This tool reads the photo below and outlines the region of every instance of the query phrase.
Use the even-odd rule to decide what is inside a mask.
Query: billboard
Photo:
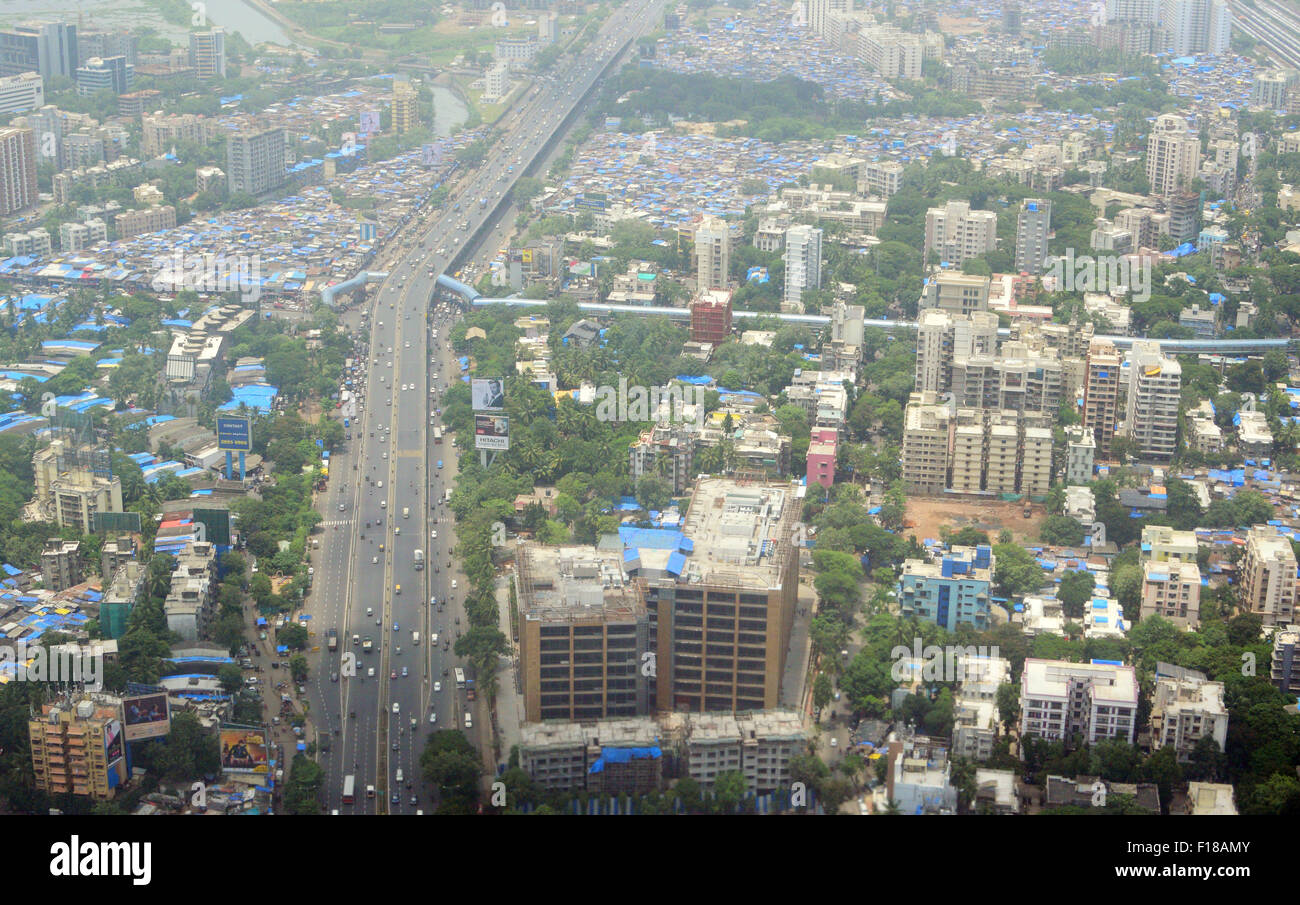
[[[125,720],[125,739],[129,742],[166,736],[170,729],[168,701],[165,692],[123,699],[123,708]]]
[[[217,446],[218,450],[252,452],[251,435],[251,427],[249,419],[236,417],[216,417]]]
[[[492,378],[472,378],[471,383],[471,399],[472,409],[476,411],[500,411],[504,409],[504,384],[502,379]]]
[[[508,417],[495,415],[481,414],[475,414],[475,448],[482,450],[493,450],[504,451],[509,449],[508,424]]]
[[[268,761],[268,748],[262,730],[229,728],[220,730],[221,765],[226,773],[264,774],[269,772]]]
[[[422,146],[422,164],[427,167],[439,166],[442,162],[443,156],[443,148],[441,144],[426,144]]]
[[[122,725],[119,720],[110,720],[104,724],[104,740],[106,764],[111,769],[116,763],[122,759],[124,752],[124,743]]]
[[[362,111],[360,114],[360,123],[359,132],[369,135],[375,134],[381,132],[381,120],[379,111]]]

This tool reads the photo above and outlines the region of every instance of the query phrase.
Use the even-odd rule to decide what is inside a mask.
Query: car
[[[436,712],[431,712],[429,718],[430,724],[436,724],[437,716]]]
[[[388,361],[387,363],[387,367],[389,368],[393,368],[392,361]]]
[[[410,347],[410,342],[408,341],[404,343],[404,348],[409,349]]]
[[[441,690],[441,681],[435,681],[434,685],[434,689],[433,689],[435,693],[439,693]]]
[[[369,667],[368,669],[367,676],[373,678],[375,675],[375,667]]]
[[[392,405],[392,401],[391,397],[386,399],[386,403],[387,407]],[[385,451],[384,456],[384,458],[387,458],[387,454]]]
[[[386,460],[388,459],[388,451],[385,450],[382,455],[383,459]],[[389,400],[390,405],[391,404],[391,400]]]
[[[407,666],[403,666],[401,672],[401,677],[406,677],[409,675]]]
[[[390,676],[390,679],[394,680],[398,677],[397,674],[396,670],[393,670]]]
[[[834,749],[838,747],[838,737],[832,737],[830,741],[830,747]]]
[[[432,529],[434,530],[431,530],[431,538],[433,539],[437,539],[437,533],[436,529]]]
[[[377,556],[372,556],[372,565],[377,565]]]
[[[366,612],[366,616],[368,617],[373,615],[373,607],[367,607]]]
[[[409,800],[411,805],[413,806],[418,804],[418,797],[415,795],[411,795]]]
[[[400,804],[400,797],[398,793],[394,792],[391,797],[392,804]],[[395,745],[395,751],[396,749],[396,742]]]
[[[458,583],[456,579],[452,579],[451,587],[454,591],[458,587]]]
[[[392,713],[397,715],[400,711],[400,706],[398,702],[394,702],[392,706]]]

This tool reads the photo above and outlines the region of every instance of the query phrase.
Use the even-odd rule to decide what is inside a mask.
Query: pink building
[[[807,482],[809,486],[816,483],[828,489],[833,485],[836,467],[838,436],[836,430],[829,428],[814,428],[807,453]]]

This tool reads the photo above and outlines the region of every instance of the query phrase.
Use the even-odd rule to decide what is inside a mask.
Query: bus
[[[345,805],[354,803],[355,776],[350,774],[345,777],[343,789],[342,801]]]
[[[465,688],[466,683],[463,669],[457,666],[454,670],[456,686],[459,690]]]
[[[443,441],[443,430],[441,426],[435,426],[434,428],[433,435],[435,444],[441,444]]]

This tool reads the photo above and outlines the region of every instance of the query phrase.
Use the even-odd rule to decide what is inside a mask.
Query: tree
[[[1086,605],[1090,599],[1095,586],[1095,579],[1092,573],[1087,571],[1072,571],[1066,573],[1061,579],[1057,595],[1061,601],[1064,613],[1067,618],[1075,620],[1083,619]]]
[[[461,732],[450,730],[438,730],[429,737],[420,760],[424,778],[438,789],[441,796],[473,802],[477,799],[480,762],[476,751]]]
[[[714,796],[718,811],[725,814],[734,813],[740,802],[745,799],[747,792],[747,784],[744,773],[739,770],[721,771],[714,779]]]
[[[815,680],[813,690],[813,702],[819,718],[821,711],[831,702],[833,691],[830,677],[824,672],[819,672]]]
[[[994,549],[995,561],[994,578],[996,583],[1006,596],[1022,596],[1038,590],[1042,585],[1044,578],[1044,571],[1029,551],[1022,547],[1012,544],[999,544]]]
[[[1013,683],[1003,683],[998,686],[996,694],[996,703],[1004,733],[1009,735],[1014,727],[1018,725],[1020,712],[1020,686]]]
[[[285,805],[289,813],[298,815],[319,814],[321,809],[320,796],[325,780],[324,771],[317,763],[299,752],[294,756],[285,790]]]
[[[1082,544],[1084,536],[1084,526],[1076,519],[1062,515],[1051,515],[1044,521],[1040,534],[1042,541],[1046,544],[1062,546],[1078,546]]]

